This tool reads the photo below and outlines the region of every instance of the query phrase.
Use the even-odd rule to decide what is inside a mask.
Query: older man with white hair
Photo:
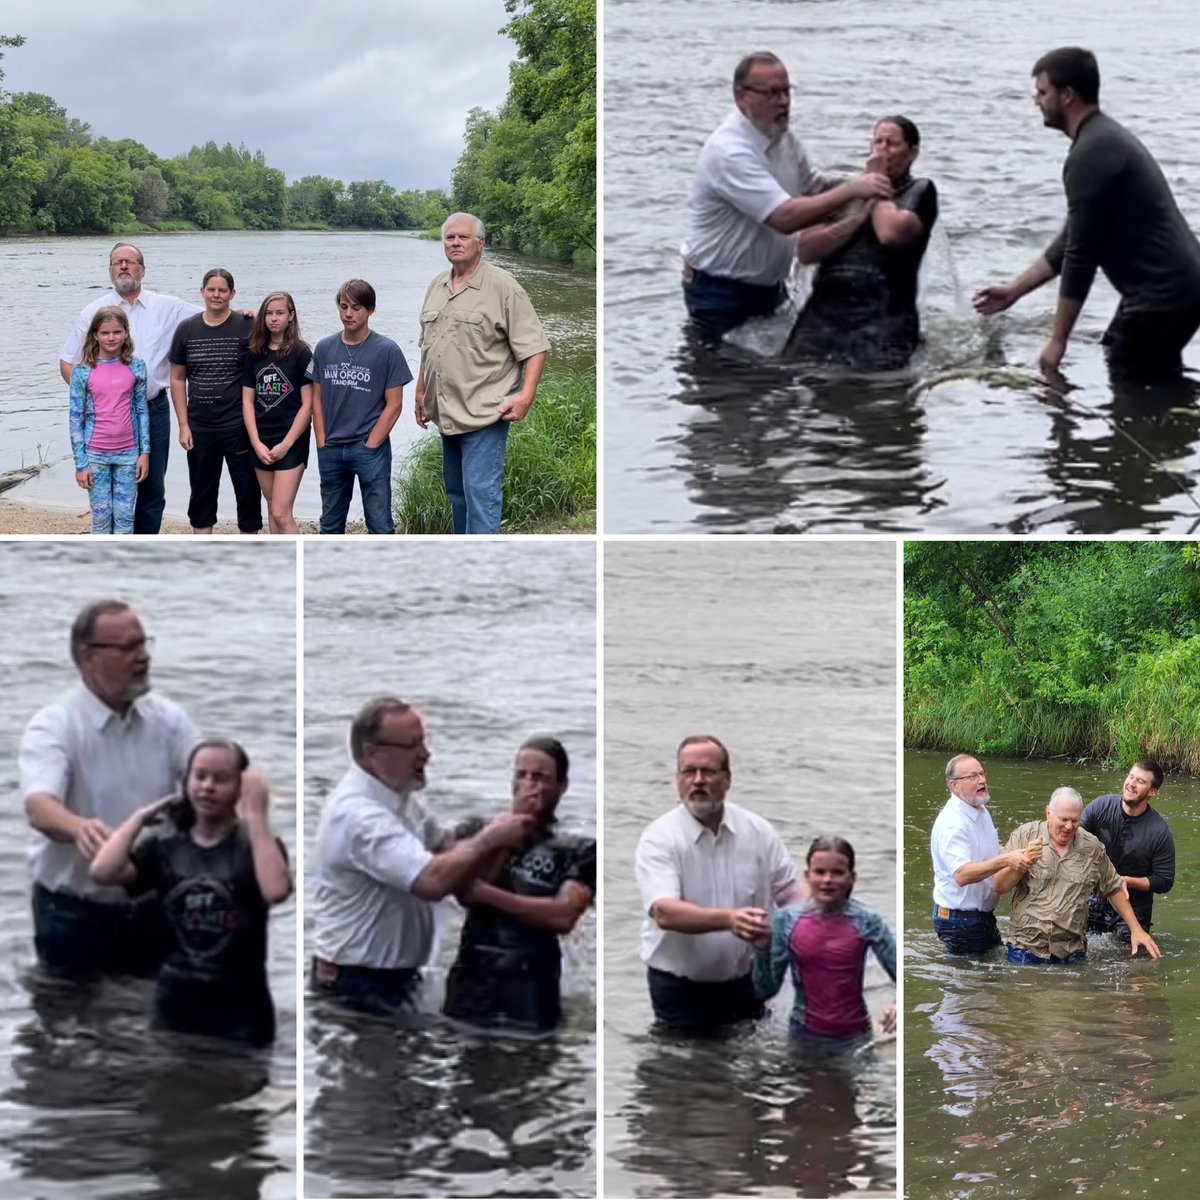
[[[1155,942],[1137,920],[1121,880],[1099,839],[1079,827],[1084,802],[1076,789],[1061,786],[1051,794],[1044,821],[1032,821],[1018,827],[1008,839],[1007,850],[1019,850],[1040,838],[1043,843],[1041,857],[1024,873],[1010,866],[997,871],[992,882],[997,893],[1012,892],[1010,938],[1007,944],[1009,962],[1025,964],[1074,963],[1086,958],[1088,897],[1095,888],[1129,925],[1132,956],[1144,945],[1151,959],[1162,957]]]

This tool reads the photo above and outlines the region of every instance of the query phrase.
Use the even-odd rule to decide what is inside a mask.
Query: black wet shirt
[[[1100,839],[1118,874],[1148,878],[1151,886],[1150,892],[1129,889],[1129,901],[1140,924],[1145,928],[1150,924],[1154,893],[1165,893],[1173,886],[1175,871],[1175,845],[1169,826],[1160,813],[1148,806],[1140,816],[1131,817],[1123,812],[1120,794],[1105,794],[1095,799],[1083,810],[1080,826]]]
[[[1065,227],[1044,254],[1048,262],[1061,275],[1060,296],[1082,302],[1087,296],[1098,267],[1121,296],[1124,309],[1131,312],[1168,311],[1200,303],[1200,244],[1177,206],[1162,170],[1145,146],[1119,123],[1098,110],[1079,127],[1064,164],[1063,179],[1068,209]]]

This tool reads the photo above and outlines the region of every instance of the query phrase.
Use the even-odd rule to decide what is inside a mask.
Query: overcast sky
[[[465,117],[473,106],[494,109],[504,100],[515,43],[497,32],[509,20],[502,0],[376,0],[336,6],[326,0],[202,0],[194,4],[156,0],[37,0],[5,7],[0,33],[25,36],[25,46],[4,53],[5,90],[46,93],[99,136],[136,138],[161,157],[172,157],[208,140],[258,149],[292,181],[310,173],[344,180],[384,179],[398,189],[446,187],[462,147]]]

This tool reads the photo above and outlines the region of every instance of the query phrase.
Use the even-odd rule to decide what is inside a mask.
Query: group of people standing
[[[267,501],[269,533],[297,534],[293,505],[315,438],[322,499],[320,533],[343,533],[357,480],[368,534],[393,534],[391,432],[402,413],[403,389],[414,377],[397,342],[369,328],[377,293],[368,281],[353,278],[340,286],[335,297],[342,329],[311,347],[302,339],[295,302],[287,291],[270,292],[255,312],[234,310],[235,278],[224,267],[206,271],[200,289],[203,307],[144,289],[145,257],[135,245],[118,243],[108,256],[112,290],[84,308],[60,353],[60,372],[70,388],[69,421],[77,484],[88,492],[94,533],[159,533],[165,506],[165,475],[170,443],[170,405],[175,410],[180,445],[187,454],[190,489],[188,516],[194,534],[214,531],[223,464],[235,492],[238,530],[247,535],[262,532],[262,499]],[[444,483],[455,533],[498,533],[502,519],[505,449],[509,426],[525,417],[534,401],[549,344],[525,291],[511,275],[483,259],[484,229],[476,217],[460,213],[447,218],[441,233],[449,269],[433,279],[422,302],[414,415],[421,429],[432,423],[441,431]]]
[[[844,181],[815,172],[789,124],[792,88],[785,64],[770,51],[743,57],[733,73],[733,109],[703,147],[689,197],[683,271],[683,295],[694,329],[704,341],[715,342],[750,318],[773,314],[786,300],[786,284],[796,262],[817,265],[811,295],[797,317],[783,353],[865,372],[904,367],[921,340],[917,288],[919,270],[939,208],[934,182],[911,174],[921,144],[917,125],[905,116],[884,116],[874,124],[864,172]],[[1092,51],[1064,46],[1040,57],[1033,67],[1034,99],[1047,127],[1062,131],[1072,140],[1062,173],[1068,213],[1060,233],[1032,265],[1007,283],[982,287],[974,296],[974,308],[984,316],[1004,311],[1026,294],[1058,277],[1060,283],[1052,330],[1038,359],[1044,373],[1056,372],[1097,270],[1103,272],[1122,299],[1102,340],[1113,376],[1148,383],[1179,376],[1182,350],[1200,327],[1200,244],[1179,209],[1161,168],[1138,138],[1099,108],[1100,71]]]

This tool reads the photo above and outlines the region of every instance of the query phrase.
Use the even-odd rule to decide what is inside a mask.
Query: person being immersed
[[[917,290],[919,269],[938,213],[937,189],[931,179],[914,177],[911,169],[919,153],[920,135],[915,123],[899,115],[881,118],[874,126],[867,170],[885,173],[893,185],[892,199],[874,198],[855,205],[832,221],[800,232],[797,251],[800,262],[818,265],[811,296],[796,321],[782,352],[786,358],[811,358],[860,371],[898,370],[906,365],[920,342]]]

